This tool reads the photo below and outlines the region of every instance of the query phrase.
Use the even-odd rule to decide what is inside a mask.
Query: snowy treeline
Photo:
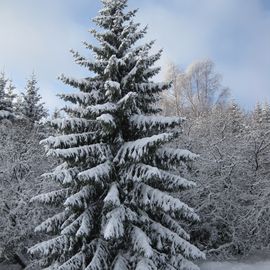
[[[28,81],[23,94],[18,96],[14,94],[15,88],[10,80],[9,81],[2,72],[0,79],[0,184],[0,262],[5,260],[10,261],[19,261],[18,254],[26,252],[26,248],[37,240],[33,230],[35,224],[37,225],[42,216],[46,216],[48,211],[44,208],[39,207],[29,204],[30,200],[35,194],[50,189],[49,185],[41,181],[40,174],[44,171],[50,169],[52,162],[44,154],[44,149],[38,144],[42,138],[47,137],[50,132],[48,128],[38,123],[40,119],[48,114],[40,100],[41,98],[38,92],[37,82],[34,76]]]
[[[201,247],[207,250],[209,255],[222,257],[238,255],[246,255],[255,250],[269,248],[270,234],[270,229],[267,225],[270,220],[269,204],[270,192],[270,104],[257,104],[252,111],[246,112],[235,102],[228,98],[229,90],[222,86],[221,76],[215,71],[213,63],[208,60],[194,63],[185,71],[181,71],[174,65],[170,65],[168,72],[168,78],[172,83],[172,87],[163,97],[162,104],[164,108],[164,113],[168,115],[174,115],[178,113],[188,118],[184,130],[185,139],[181,138],[176,145],[184,146],[196,153],[200,154],[200,157],[192,169],[198,186],[186,194],[185,199],[194,206],[203,221],[192,233],[194,241]]]

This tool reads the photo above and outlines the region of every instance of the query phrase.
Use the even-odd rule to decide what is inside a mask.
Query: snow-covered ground
[[[253,263],[246,263],[228,262],[208,262],[201,265],[201,270],[270,270],[270,260],[266,261]]]

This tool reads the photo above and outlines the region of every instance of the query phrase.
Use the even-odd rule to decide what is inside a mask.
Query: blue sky
[[[216,70],[223,75],[223,84],[231,89],[232,97],[247,108],[251,108],[258,101],[270,100],[270,1],[266,0],[130,0],[128,5],[132,8],[139,8],[137,19],[143,25],[150,25],[146,40],[156,39],[156,49],[161,48],[165,49],[160,64],[165,69],[167,63],[173,61],[184,69],[194,61],[207,58],[212,59],[216,64]],[[84,40],[91,41],[91,37],[86,30],[94,26],[90,20],[96,14],[100,7],[100,0],[0,0],[0,69],[4,68],[8,76],[12,77],[18,88],[22,90],[26,79],[34,70],[38,77],[43,98],[50,108],[62,106],[55,95],[66,90],[65,86],[55,79],[62,73],[79,77],[88,74],[74,63],[68,49],[74,48],[86,54],[81,43]],[[162,73],[158,78],[162,78]]]

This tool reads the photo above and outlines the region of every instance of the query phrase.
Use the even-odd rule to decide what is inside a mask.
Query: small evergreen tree
[[[6,101],[9,108],[11,108],[12,111],[15,112],[15,100],[17,96],[14,92],[16,88],[14,85],[12,80],[9,80],[6,87]]]
[[[13,110],[13,100],[15,96],[14,96],[13,92],[14,88],[11,81],[10,81],[6,78],[4,73],[2,72],[0,75],[0,119],[3,119],[10,118],[14,117]]]
[[[20,102],[20,108],[19,110],[23,116],[24,116],[34,123],[40,121],[42,118],[47,116],[48,114],[47,110],[44,107],[44,103],[40,103],[41,99],[42,99],[39,93],[39,89],[37,86],[37,82],[36,77],[33,73],[31,77],[27,82],[27,84],[25,89],[26,93],[22,93],[22,99]]]
[[[265,102],[262,109],[262,121],[266,128],[269,128],[270,122],[270,106],[268,102]]]
[[[168,84],[155,83],[150,79],[161,70],[153,65],[160,58],[161,52],[150,56],[153,41],[145,45],[133,46],[146,34],[146,28],[139,30],[139,24],[133,22],[136,11],[125,12],[128,0],[102,0],[103,8],[94,21],[104,32],[91,31],[100,43],[100,47],[84,44],[95,53],[95,61],[91,62],[73,51],[75,62],[95,73],[93,77],[77,79],[60,76],[63,82],[79,89],[79,93],[60,95],[65,100],[74,104],[65,108],[68,118],[54,119],[51,123],[63,134],[43,140],[48,149],[48,154],[64,161],[52,172],[43,176],[59,182],[62,188],[58,190],[36,196],[32,201],[64,207],[62,212],[43,222],[36,230],[53,235],[50,240],[40,243],[31,248],[30,252],[41,257],[41,263],[52,269],[65,270],[69,269],[104,270],[112,269],[116,270],[199,269],[189,259],[204,258],[204,254],[189,242],[189,235],[182,227],[184,221],[196,221],[200,219],[193,210],[170,193],[194,187],[194,182],[189,181],[174,173],[179,164],[193,159],[197,156],[186,150],[179,150],[166,147],[163,145],[177,136],[173,128],[182,124],[183,119],[176,117],[164,117],[156,115],[159,111],[156,107],[159,93],[168,88]]]
[[[236,102],[232,101],[229,105],[227,109],[227,117],[226,115],[227,120],[227,124],[229,127],[230,132],[235,136],[235,135],[239,134],[243,131],[244,127],[244,115],[242,110],[238,104]]]
[[[262,116],[263,112],[262,105],[258,102],[257,101],[254,111],[252,113],[252,118],[254,122],[255,125],[260,125],[262,123],[263,119],[263,114]]]

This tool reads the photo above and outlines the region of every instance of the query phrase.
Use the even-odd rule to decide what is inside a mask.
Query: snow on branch
[[[70,184],[77,175],[79,173],[79,169],[77,167],[69,168],[68,169],[68,165],[65,161],[64,163],[57,166],[53,172],[49,173],[45,173],[42,175],[40,176],[46,179],[51,179],[62,184]]]
[[[158,269],[153,262],[153,261],[147,258],[141,258],[138,263],[135,269],[136,270],[158,270]]]
[[[79,145],[80,144],[92,144],[98,137],[97,132],[84,132],[86,133],[74,134],[65,135],[57,136],[51,136],[39,142],[42,144],[47,145],[48,148],[59,148],[74,147]]]
[[[104,228],[103,234],[105,239],[107,240],[114,239],[118,239],[124,236],[124,231],[125,211],[123,207],[121,207],[113,210],[106,215],[107,219],[107,222]]]
[[[177,269],[195,270],[200,270],[200,268],[191,261],[185,258],[180,254],[178,254],[174,256],[171,256],[170,261],[171,264]],[[201,259],[205,259],[205,257],[201,257]]]
[[[95,252],[92,259],[90,263],[85,269],[86,270],[96,270],[105,269],[109,269],[109,267],[107,264],[109,254],[106,246],[100,241],[97,245]]]
[[[84,212],[81,224],[76,234],[76,237],[85,237],[89,236],[94,226],[94,208],[90,209],[88,209]]]
[[[58,254],[67,248],[70,244],[70,242],[67,236],[62,235],[47,241],[45,241],[34,246],[29,249],[30,254],[34,255],[51,256],[55,254]]]
[[[110,114],[103,114],[95,119],[98,121],[99,121],[105,125],[107,125],[111,127],[112,128],[116,128],[116,126],[113,116]]]
[[[164,189],[168,191],[175,191],[180,190],[187,189],[197,186],[194,182],[186,180],[180,176],[176,175],[152,166],[139,163],[140,164],[135,164],[131,165],[129,169],[125,170],[124,178],[127,179],[131,180],[135,182],[144,182],[151,186],[151,185],[156,186],[160,186]]]
[[[8,111],[4,110],[0,110],[0,119],[6,119],[16,116],[14,114]]]
[[[152,116],[136,115],[132,115],[129,120],[131,125],[137,129],[141,130],[146,131],[150,129],[157,128],[158,130],[162,130],[167,127],[174,127],[183,123],[183,118],[177,117],[167,117],[159,115],[160,116]]]
[[[128,50],[132,45],[135,42],[144,36],[146,32],[147,28],[147,27],[142,28],[144,29],[138,30],[138,27],[141,25],[138,23],[130,23],[123,31],[121,35],[122,41],[121,45],[119,47],[119,51],[123,53],[128,52],[130,51]],[[129,31],[131,32],[128,32]]]
[[[78,114],[82,117],[93,116],[98,116],[105,113],[111,113],[116,111],[117,107],[115,103],[106,102],[108,103],[94,105],[86,107],[85,108],[80,106],[65,107],[65,111],[69,113],[73,113]]]
[[[125,270],[129,270],[130,268],[129,269],[129,265],[128,261],[121,255],[118,255],[113,263],[113,267],[112,270],[120,270],[118,269]]]
[[[85,255],[83,252],[79,252],[73,256],[67,261],[58,268],[58,270],[77,270],[82,269]]]
[[[171,243],[171,254],[175,256],[178,252],[182,253],[185,258],[198,259],[204,259],[206,255],[197,248],[184,239],[179,236],[178,234],[173,232],[167,228],[161,225],[160,223],[155,222],[150,225],[151,231],[150,238],[152,235],[155,239],[157,233],[158,234],[161,240],[164,249],[167,245],[168,247],[168,242]]]
[[[49,218],[43,222],[38,226],[35,228],[35,232],[44,232],[48,233],[55,232],[60,228],[63,223],[67,218],[68,214],[65,210],[64,212],[59,213],[50,218]]]
[[[117,239],[123,236],[124,234],[124,223],[129,221],[130,222],[136,222],[137,220],[137,214],[128,208],[123,206],[124,205],[120,205],[120,206],[112,210],[111,212],[107,213],[106,217],[107,221],[103,229],[103,234],[105,239]]]
[[[168,255],[164,253],[159,252],[154,254],[154,260],[166,265],[166,270],[175,270],[179,269],[192,270],[200,270],[200,268],[191,261],[185,258],[179,253],[175,255]]]
[[[104,70],[105,64],[104,62],[97,62],[99,61],[93,62],[91,61],[86,59],[86,58],[82,56],[77,52],[76,52],[73,50],[71,50],[71,54],[72,52],[74,59],[75,57],[75,62],[83,67],[85,67],[89,69],[89,70],[99,74],[102,74],[103,70]]]
[[[135,110],[135,109],[139,112],[137,107],[136,104],[136,99],[138,98],[138,94],[134,92],[130,92],[127,94],[122,98],[118,101],[117,105],[124,111],[128,111]]]
[[[104,200],[105,204],[116,206],[120,206],[119,192],[117,186],[117,184],[116,183],[112,183],[112,184],[109,191]]]
[[[79,88],[81,91],[89,93],[96,90],[97,94],[100,94],[98,90],[102,84],[103,83],[98,80],[97,80],[94,78],[87,78],[79,79],[72,77],[68,77],[63,74],[62,74],[57,78],[60,80],[64,83],[69,85],[75,88]],[[60,94],[60,96],[64,95],[64,96],[68,94]],[[78,94],[80,94],[79,92]]]
[[[100,183],[105,180],[109,181],[108,180],[110,176],[112,171],[112,167],[111,162],[107,161],[106,162],[90,169],[83,171],[78,174],[78,180],[85,183]]]
[[[90,200],[94,197],[95,193],[95,191],[93,187],[91,186],[84,186],[80,191],[69,197],[68,197],[64,203],[64,206],[67,206],[73,208],[81,208],[86,209]]]
[[[54,191],[47,193],[38,195],[34,197],[30,200],[31,204],[33,202],[36,202],[46,204],[59,204],[63,202],[69,194],[71,190],[70,188],[66,188],[60,190]]]
[[[80,160],[85,159],[89,157],[97,157],[97,161],[102,162],[104,162],[109,159],[111,155],[110,148],[107,144],[100,143],[100,144],[87,145],[83,146],[65,149],[50,149],[47,153],[48,156],[59,157],[65,159],[69,159]]]
[[[113,89],[120,90],[120,83],[116,81],[108,80],[107,80],[104,85],[105,89],[106,90]]]
[[[62,235],[71,236],[75,235],[80,226],[81,223],[83,218],[83,214],[80,215],[72,220],[72,222],[62,229],[61,234]],[[74,215],[73,217],[75,217]]]
[[[49,122],[51,125],[56,127],[61,130],[69,129],[72,131],[78,131],[85,130],[89,130],[89,126],[90,128],[96,121],[84,119],[82,118],[78,118],[72,117],[74,118],[60,118],[49,121]]]
[[[147,258],[151,258],[153,255],[153,251],[151,246],[151,242],[147,235],[139,228],[135,226],[134,225],[132,231],[131,235],[131,239],[133,246],[134,251],[142,255]]]
[[[84,92],[76,93],[71,93],[59,94],[58,96],[62,99],[73,103],[77,103],[85,105],[89,105],[91,103],[98,103],[101,99],[101,91],[97,90],[93,90],[89,93],[82,93]]]
[[[186,162],[187,161],[193,161],[199,157],[199,155],[193,153],[188,150],[182,149],[177,149],[164,147],[159,149],[156,152],[156,158],[159,163],[164,164],[170,163],[171,165],[176,164],[182,161]]]
[[[142,93],[159,93],[161,91],[165,90],[169,88],[169,84],[167,83],[160,83],[148,82],[146,83],[136,83],[135,86],[137,90],[137,92]]]
[[[162,134],[151,136],[153,137],[148,137],[125,143],[120,149],[117,154],[114,160],[114,162],[115,162],[119,164],[123,164],[127,161],[130,160],[138,162],[142,159],[143,156],[148,154],[149,150],[153,147],[157,147],[159,144],[167,142],[171,140],[174,136],[172,133],[162,133]]]
[[[179,222],[175,221],[171,216],[167,214],[163,214],[160,221],[161,224],[169,229],[173,232],[174,232],[181,237],[188,241],[190,240],[190,235],[180,226]]]
[[[200,221],[199,217],[194,211],[194,210],[184,203],[177,198],[175,198],[168,194],[157,189],[151,187],[141,182],[137,187],[136,191],[134,193],[134,198],[137,203],[143,207],[147,209],[152,210],[162,209],[163,212],[172,215],[180,216],[184,218],[189,221]]]
[[[93,228],[94,218],[93,212],[97,209],[93,208],[87,208],[81,215],[77,216],[74,215],[70,216],[69,221],[62,225],[62,229],[61,234],[64,235],[71,236],[76,235],[77,238],[88,237],[90,234]]]

